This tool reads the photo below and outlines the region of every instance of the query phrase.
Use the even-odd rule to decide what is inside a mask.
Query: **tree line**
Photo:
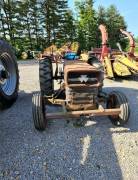
[[[121,41],[123,48],[126,48],[128,42],[122,38],[121,38],[119,30],[121,28],[126,29],[127,27],[126,23],[123,16],[122,16],[114,5],[112,5],[107,8],[100,6],[97,11],[94,7],[94,0],[83,0],[75,2],[75,13],[68,7],[68,0],[1,0],[0,5],[0,38],[4,39],[8,41],[14,46],[17,51],[34,50],[40,50],[53,44],[60,46],[68,41],[79,41],[80,45],[83,50],[89,50],[93,47],[97,47],[101,46],[101,36],[98,30],[98,26],[101,24],[106,24],[109,34],[109,45],[114,49],[116,45],[116,42]]]

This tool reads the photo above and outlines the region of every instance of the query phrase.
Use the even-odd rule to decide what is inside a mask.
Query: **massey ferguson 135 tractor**
[[[7,42],[0,40],[0,109],[3,109],[8,108],[14,103],[17,98],[18,94],[19,78],[18,68],[15,55],[14,54],[11,47]]]
[[[32,100],[32,111],[33,115],[34,125],[37,130],[45,130],[48,120],[53,119],[60,119],[77,118],[77,121],[82,121],[86,118],[83,117],[100,116],[109,116],[109,117],[114,125],[121,126],[127,122],[129,118],[129,105],[126,96],[120,92],[114,91],[108,94],[102,91],[104,75],[103,68],[100,62],[96,57],[92,56],[85,62],[75,58],[67,58],[70,54],[66,54],[63,62],[62,67],[59,68],[59,72],[55,74],[52,62],[49,56],[45,57],[39,61],[39,71],[40,89],[40,93],[34,94]],[[47,110],[47,106],[49,103],[53,104],[63,105],[63,112],[57,112],[49,113]],[[60,87],[58,90],[54,90],[54,80],[58,80],[60,83]]]

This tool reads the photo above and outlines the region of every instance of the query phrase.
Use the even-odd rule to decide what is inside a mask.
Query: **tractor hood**
[[[84,87],[89,86],[94,87],[98,87],[103,85],[104,73],[99,69],[93,66],[92,66],[85,62],[78,61],[77,63],[71,63],[67,62],[65,65],[64,70],[64,75],[65,86],[71,87],[75,87],[84,86]]]

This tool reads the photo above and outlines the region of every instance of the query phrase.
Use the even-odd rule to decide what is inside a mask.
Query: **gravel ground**
[[[88,121],[84,127],[75,127],[72,122],[69,123],[65,120],[53,120],[49,122],[48,127],[44,132],[39,132],[34,129],[31,110],[31,102],[32,92],[39,90],[38,73],[38,64],[31,61],[27,63],[23,62],[19,62],[20,76],[20,88],[19,97],[16,103],[9,109],[0,113],[0,179],[5,180],[13,179],[20,180],[89,180],[94,179],[109,180],[113,179],[118,180],[124,179],[129,180],[134,180],[138,179],[138,123],[137,119],[138,115],[138,78],[129,79],[120,81],[121,79],[115,82],[109,80],[105,80],[105,89],[109,91],[114,89],[122,91],[126,94],[130,102],[131,112],[130,120],[124,128],[117,128],[113,126],[107,117],[93,118],[93,121]],[[48,107],[51,111],[60,110],[56,107]]]

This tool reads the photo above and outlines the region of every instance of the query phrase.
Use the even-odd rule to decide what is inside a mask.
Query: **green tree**
[[[127,26],[124,20],[124,17],[121,15],[120,14],[116,7],[113,5],[112,5],[108,8],[107,9],[106,16],[108,17],[106,18],[107,24],[106,22],[108,30],[109,38],[109,43],[112,48],[116,48],[116,43],[120,41],[120,28],[125,29],[127,28]],[[123,48],[126,48],[127,44],[127,40],[126,42],[123,38],[122,42]]]
[[[11,43],[13,45],[15,45],[15,36],[16,32],[15,21],[15,13],[16,5],[16,1],[12,0],[1,0],[0,12],[1,26],[1,32],[3,32],[4,39],[8,39]]]
[[[106,17],[107,17],[106,13],[106,9],[102,6],[99,6],[97,12],[97,29],[101,23],[102,24],[103,24],[107,26],[107,21]],[[96,35],[97,38],[96,47],[100,47],[101,45],[102,40],[101,39],[101,32],[99,31],[97,31],[97,37]]]
[[[77,0],[76,5],[77,10],[78,8],[78,17],[79,17],[77,21],[78,33],[78,40],[80,44],[82,49],[90,50],[93,47],[95,47],[96,43],[97,22],[96,17],[96,13],[93,7],[94,2],[92,1],[94,0],[87,0],[79,2]]]
[[[103,24],[107,25],[106,24],[107,22],[106,19],[107,15],[106,14],[106,10],[103,6],[99,6],[97,12],[97,19],[98,25]]]
[[[53,1],[49,0],[45,0],[43,4],[42,2],[42,6],[45,8],[42,10],[45,18],[45,25],[47,37],[47,45],[49,45],[53,43],[56,44],[58,40],[60,44],[61,42],[62,44],[64,31],[65,23],[65,18],[67,11],[68,7],[68,3],[67,0],[55,0]]]
[[[75,22],[72,11],[71,10],[67,10],[69,11],[65,12],[64,17],[64,21],[62,25],[62,32],[60,27],[59,29],[59,33],[63,35],[61,36],[60,34],[60,36],[62,43],[64,43],[68,41],[73,42],[75,40],[76,36],[76,29]]]
[[[39,36],[42,36],[43,33],[42,32],[41,24],[40,20],[41,16],[41,11],[40,9],[41,7],[37,0],[28,1],[30,0],[26,0],[24,1],[20,1],[16,4],[18,4],[17,8],[16,21],[18,29],[18,41],[20,38],[21,42],[22,40],[25,42],[21,44],[24,45],[25,49],[31,49],[31,50],[35,49],[39,49],[42,44],[41,43],[40,38],[41,40],[43,39]]]
[[[0,34],[1,38],[7,39],[14,46],[18,49],[22,50],[33,49],[41,49],[53,44],[60,46],[64,43],[68,41],[78,41],[80,44],[82,49],[87,50],[91,49],[91,47],[97,47],[101,45],[101,36],[98,30],[98,26],[101,24],[105,24],[107,27],[109,35],[109,44],[112,48],[116,47],[116,42],[120,41],[124,49],[127,45],[127,41],[123,38],[121,38],[119,29],[121,28],[125,29],[127,27],[123,15],[122,17],[116,7],[112,5],[107,9],[102,6],[99,7],[97,12],[93,6],[95,1],[91,0],[84,0],[76,2],[76,17],[68,7],[68,0],[45,0],[41,1],[37,0],[0,0]]]
[[[108,33],[108,42],[110,47],[113,48],[117,48],[116,43],[119,42],[121,43],[123,49],[125,49],[127,47],[128,41],[121,36],[120,29],[120,28],[125,29],[127,28],[127,26],[125,22],[123,15],[122,17],[121,15],[117,9],[113,4],[106,9],[102,6],[99,7],[97,13],[97,17],[98,27],[101,23],[102,24],[106,25]],[[99,46],[101,42],[101,36],[100,32],[98,32],[100,39],[98,37],[97,39]]]
[[[34,48],[39,49],[40,47],[40,36],[42,35],[41,26],[40,28],[41,22],[41,5],[38,0],[31,0],[29,3],[30,8],[29,9],[30,20],[31,28],[31,34],[33,38],[32,38],[33,40]]]

